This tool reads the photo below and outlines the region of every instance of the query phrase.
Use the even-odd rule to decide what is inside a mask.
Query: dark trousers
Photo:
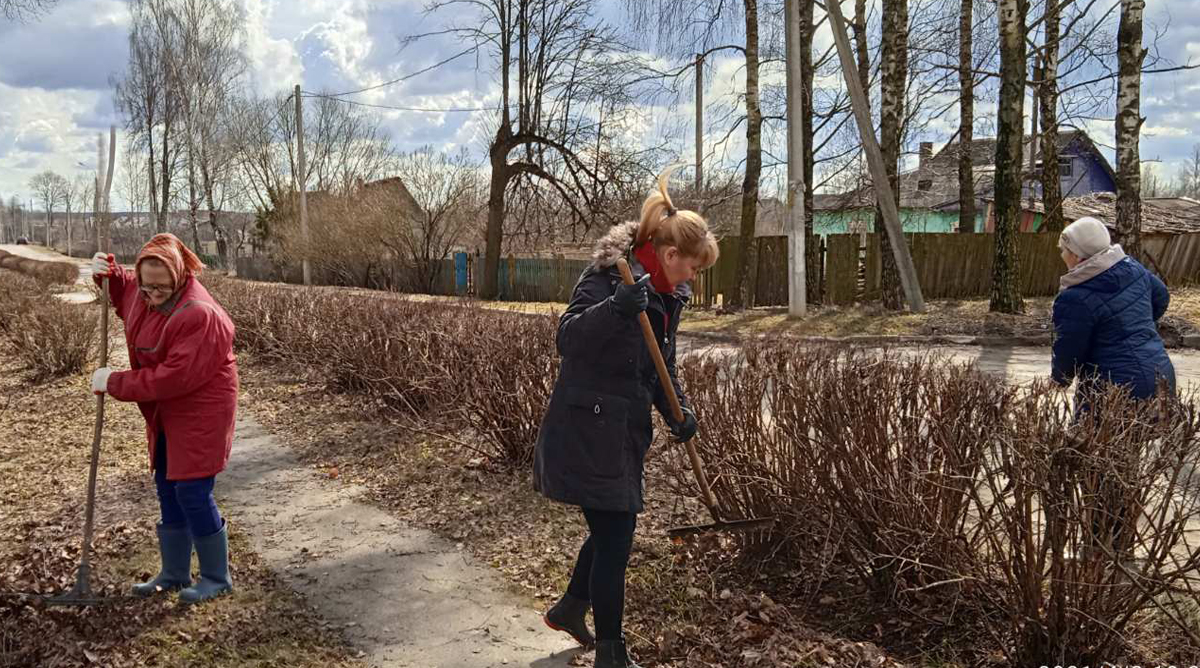
[[[166,434],[160,434],[155,451],[155,482],[160,505],[162,525],[173,525],[186,524],[193,537],[205,537],[219,532],[222,527],[222,520],[213,495],[215,476],[193,479],[172,481],[166,479],[167,461]]]
[[[582,509],[591,534],[581,547],[567,592],[576,598],[591,602],[598,640],[617,640],[622,638],[622,632],[626,570],[631,552],[637,517],[636,513]]]

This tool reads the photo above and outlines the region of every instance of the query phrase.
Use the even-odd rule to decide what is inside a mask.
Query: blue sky
[[[94,163],[96,133],[120,121],[113,109],[110,78],[125,69],[128,11],[123,0],[63,0],[50,15],[30,25],[0,23],[0,196],[29,198],[27,182],[37,171],[52,169],[69,176]],[[438,28],[444,17],[425,17],[421,0],[238,0],[246,15],[245,27],[251,70],[247,85],[267,95],[300,82],[305,89],[343,91],[381,83],[438,61],[463,48],[450,37],[401,50],[401,36]],[[1148,117],[1142,142],[1142,159],[1162,160],[1162,173],[1172,176],[1200,140],[1200,70],[1147,78],[1143,88],[1143,113]],[[464,57],[428,75],[356,96],[362,102],[423,108],[476,107],[495,101],[496,88],[487,62],[479,70],[473,57]],[[465,145],[480,155],[487,139],[487,114],[384,112],[384,122],[401,149],[428,144],[451,151]],[[1159,46],[1163,56],[1178,62],[1200,62],[1200,0],[1147,0],[1147,22],[1170,26]],[[738,62],[730,57],[715,64],[706,99],[730,99],[742,86]],[[676,118],[692,118],[691,96],[676,105],[650,109],[639,131],[652,136]],[[1088,128],[1099,143],[1112,145],[1112,122],[1090,121]],[[614,19],[623,16],[618,0],[598,0],[599,11]],[[690,130],[675,140],[682,156],[692,151]],[[736,135],[726,148],[735,157],[743,147]],[[711,127],[712,140],[725,135],[725,128]],[[949,117],[936,128],[952,128],[958,121]],[[945,135],[919,138],[945,141]],[[828,33],[818,39],[828,43]]]

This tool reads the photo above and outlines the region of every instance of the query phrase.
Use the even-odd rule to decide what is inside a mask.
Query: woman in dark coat
[[[1157,328],[1157,323],[1167,310],[1170,298],[1165,284],[1111,241],[1108,231],[1101,222],[1093,218],[1081,218],[1067,227],[1060,236],[1060,246],[1068,271],[1061,279],[1060,290],[1053,307],[1053,320],[1056,337],[1053,348],[1052,375],[1054,381],[1065,387],[1078,378],[1077,405],[1086,411],[1088,395],[1104,383],[1127,386],[1134,397],[1144,399],[1154,395],[1160,381],[1174,392],[1176,381],[1175,372]]]
[[[717,243],[702,217],[693,212],[675,209],[666,189],[669,171],[660,176],[658,190],[643,203],[640,221],[617,225],[598,243],[593,263],[581,276],[558,328],[557,347],[562,359],[558,378],[535,446],[535,487],[548,498],[581,507],[590,532],[580,551],[566,594],[544,617],[549,627],[570,633],[581,645],[597,644],[596,668],[638,668],[628,656],[622,631],[625,572],[632,546],[637,514],[643,510],[643,462],[652,440],[651,406],[657,407],[678,441],[693,438],[698,427],[675,374],[676,336],[680,318],[690,296],[689,280],[717,261]],[[637,320],[642,310],[647,313],[686,416],[683,423],[675,423]],[[615,262],[627,255],[636,281],[631,287],[624,284]],[[583,620],[588,607],[593,609],[597,633],[594,639]]]

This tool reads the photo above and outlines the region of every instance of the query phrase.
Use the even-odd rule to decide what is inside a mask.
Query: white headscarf
[[[1059,242],[1060,247],[1069,251],[1082,260],[1085,260],[1108,249],[1112,244],[1109,232],[1105,225],[1094,217],[1081,217],[1066,227],[1061,234]]]

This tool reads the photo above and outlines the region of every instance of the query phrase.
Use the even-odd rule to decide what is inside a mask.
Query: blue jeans
[[[160,505],[162,525],[186,524],[193,537],[199,538],[215,534],[222,529],[222,520],[213,495],[215,476],[185,480],[172,481],[167,479],[167,445],[165,433],[160,433],[155,453],[155,482]]]

